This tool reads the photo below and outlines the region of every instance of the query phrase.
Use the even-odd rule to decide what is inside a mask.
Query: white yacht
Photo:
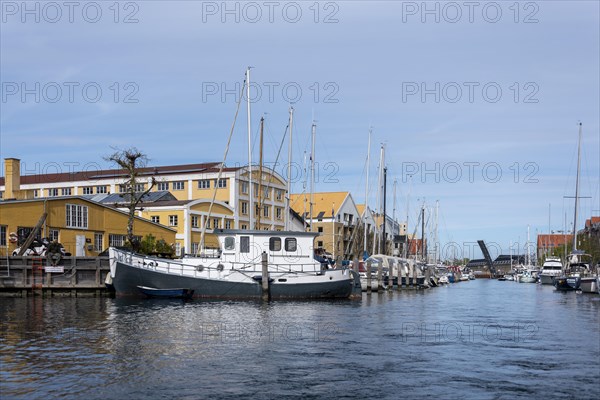
[[[552,257],[547,257],[542,267],[540,274],[540,280],[541,284],[553,285],[554,281],[554,278],[560,276],[563,270],[563,265],[560,258]]]

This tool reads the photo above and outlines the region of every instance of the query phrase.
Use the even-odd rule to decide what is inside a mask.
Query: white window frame
[[[160,224],[160,216],[158,215],[154,215],[152,216],[151,217],[151,222],[155,223]]]
[[[210,189],[210,180],[208,179],[198,180],[198,189]]]
[[[49,188],[48,191],[48,197],[57,197],[58,195],[58,188]]]
[[[199,226],[199,217],[196,215],[192,215],[191,218],[191,227],[194,228],[198,228]]]
[[[66,227],[70,228],[87,229],[88,227],[88,207],[84,205],[78,204],[72,204],[66,203],[66,215],[65,213],[66,220]]]
[[[82,188],[82,193],[85,195],[89,195],[93,194],[93,186],[86,186]]]
[[[169,226],[178,226],[178,215],[169,215]]]
[[[99,194],[104,194],[108,192],[107,187],[106,185],[98,185],[100,186],[96,186],[96,193]]]
[[[160,191],[168,191],[169,189],[169,182],[158,182],[157,186],[157,190]]]
[[[98,232],[94,233],[94,251],[98,252],[102,252],[103,250],[103,233],[99,233]]]
[[[173,182],[172,183],[172,187],[174,191],[180,191],[185,190],[185,181],[175,181]]]

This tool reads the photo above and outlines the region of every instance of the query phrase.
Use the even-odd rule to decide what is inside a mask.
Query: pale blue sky
[[[427,7],[440,10],[438,24],[434,14],[424,14],[420,2],[320,2],[318,16],[313,2],[275,2],[272,19],[264,3],[228,2],[231,14],[222,14],[222,2],[121,1],[118,16],[112,2],[98,2],[103,15],[83,1],[73,11],[71,24],[68,8],[62,6],[60,19],[54,10],[39,3],[39,23],[21,8],[21,2],[1,2],[0,38],[1,77],[0,157],[20,157],[33,172],[43,171],[51,163],[105,164],[101,158],[111,152],[110,146],[136,146],[148,154],[154,165],[220,161],[235,109],[235,94],[221,99],[221,88],[234,89],[242,80],[246,66],[253,65],[252,78],[262,89],[262,98],[253,104],[253,132],[257,132],[261,114],[267,117],[266,159],[272,163],[287,121],[288,100],[298,86],[303,92],[296,105],[294,161],[301,163],[304,151],[309,151],[311,119],[317,119],[317,152],[322,178],[335,171],[333,179],[315,185],[318,191],[350,190],[357,202],[364,202],[364,169],[368,128],[373,125],[371,174],[373,187],[370,202],[374,204],[379,144],[386,143],[386,158],[389,171],[388,209],[392,209],[392,181],[398,179],[398,214],[405,216],[409,190],[412,222],[419,202],[440,200],[440,240],[469,243],[481,239],[508,247],[509,241],[525,241],[528,223],[532,233],[548,230],[548,207],[552,205],[551,229],[563,229],[565,214],[570,227],[574,200],[563,199],[574,192],[578,120],[583,122],[584,142],[581,192],[592,199],[582,199],[580,227],[590,214],[600,215],[600,88],[599,3],[595,1],[520,2],[518,17],[513,2],[478,2],[469,21],[469,8],[460,5],[461,18],[447,2],[428,2]],[[245,108],[240,115],[228,164],[247,163]],[[439,103],[432,92],[423,99],[414,89],[433,88],[439,82]],[[407,175],[416,165],[419,169],[409,186]],[[103,91],[97,102],[92,102],[97,86]],[[440,173],[422,174],[423,168],[435,171],[438,162]],[[503,91],[497,102],[492,102],[497,87]],[[22,85],[33,91],[23,98]],[[498,167],[503,175],[492,183]],[[268,95],[268,87],[275,87],[272,100]],[[69,98],[69,85],[74,88],[72,103]],[[474,174],[470,182],[468,165],[472,165]],[[457,99],[456,87],[462,88],[462,97]],[[303,13],[294,24],[297,8]],[[123,102],[127,95],[138,103]],[[258,9],[263,15],[253,24]],[[458,165],[463,175],[455,180]],[[87,99],[81,89],[88,84]],[[469,86],[475,88],[469,100]]]

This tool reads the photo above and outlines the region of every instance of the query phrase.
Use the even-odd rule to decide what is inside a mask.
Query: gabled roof
[[[313,193],[313,219],[320,218],[331,218],[332,210],[337,214],[349,193],[350,192],[325,192]],[[306,193],[299,194],[292,194],[290,197],[290,207],[294,209],[298,214],[303,215],[304,211],[304,203],[306,200],[306,219],[310,219],[310,194]]]
[[[72,182],[92,180],[126,178],[127,172],[122,169],[114,169],[100,170],[90,169],[86,171],[58,173],[27,175],[21,175],[21,184],[32,184],[49,183]],[[206,163],[188,164],[178,165],[147,167],[139,169],[139,176],[169,175],[178,174],[205,173],[217,173],[221,164],[220,162],[208,162]],[[237,171],[243,167],[225,167],[222,171],[226,172]],[[5,185],[5,177],[0,177],[0,185]]]

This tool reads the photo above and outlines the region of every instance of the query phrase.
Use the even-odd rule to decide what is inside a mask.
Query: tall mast
[[[386,225],[387,220],[386,207],[386,194],[387,186],[386,182],[387,176],[387,167],[384,167],[383,170],[383,234],[382,232],[383,240],[383,254],[387,254],[387,246]]]
[[[261,230],[261,222],[262,200],[262,175],[263,169],[262,171],[263,165],[263,139],[264,121],[264,117],[261,117],[260,124],[259,156],[259,160],[258,193],[257,192],[258,200],[258,206],[257,225],[256,229]]]
[[[574,218],[573,229],[573,254],[577,249],[577,239],[576,237],[577,229],[578,207],[579,199],[578,195],[579,191],[580,162],[581,149],[582,129],[582,124],[580,121],[579,126],[579,132],[578,149],[577,170],[576,179],[575,202]]]
[[[434,263],[436,264],[438,263],[438,259],[439,255],[438,256],[439,246],[439,200],[436,200],[435,222],[435,232],[434,253],[434,258],[435,256]]]
[[[312,133],[311,156],[310,160],[311,162],[311,171],[310,194],[310,202],[309,206],[310,220],[310,225],[311,223],[310,230],[312,233],[313,229],[313,194],[314,190],[315,172],[314,164],[315,156],[315,147],[316,129],[316,125],[313,120],[312,129]]]
[[[253,230],[254,220],[253,216],[254,212],[253,185],[252,174],[252,143],[251,120],[251,112],[250,89],[250,67],[248,67],[246,72],[247,88],[247,116],[248,120],[247,124],[248,132],[248,161],[249,193],[249,228]]]
[[[303,192],[302,190],[303,196],[303,221],[305,232],[307,228],[306,221],[306,215],[307,211],[306,202],[307,198],[306,193],[306,181],[307,177],[306,164],[306,151],[304,151],[303,164],[303,174],[304,178],[303,185]]]
[[[368,202],[369,190],[368,192],[369,184],[370,157],[371,142],[371,138],[372,130],[370,128],[368,138],[368,148],[366,164],[366,174],[365,197],[365,207],[363,217],[364,234],[363,245],[363,260],[367,253],[367,238],[368,234],[367,223]]]
[[[422,208],[421,225],[422,231],[421,240],[422,238],[421,247],[421,255],[422,261],[425,260],[425,236],[424,232],[425,224],[424,216],[425,212],[425,205],[423,204]]]
[[[526,253],[527,259],[527,264],[529,267],[530,263],[530,251],[529,247],[530,235],[530,227],[528,224],[527,231],[527,240],[526,249],[527,255]]]
[[[396,212],[396,195],[397,183],[397,179],[394,179],[393,188],[393,217],[392,215],[393,227],[392,236],[396,234],[396,228],[397,230],[397,234],[399,235],[400,233],[399,224],[397,223],[395,214]]]
[[[292,144],[293,122],[293,115],[294,109],[290,105],[289,116],[289,136],[288,153],[288,157],[287,180],[288,178],[287,187],[286,201],[285,220],[285,230],[288,231],[290,230],[289,224],[290,212],[291,181],[292,159]]]

